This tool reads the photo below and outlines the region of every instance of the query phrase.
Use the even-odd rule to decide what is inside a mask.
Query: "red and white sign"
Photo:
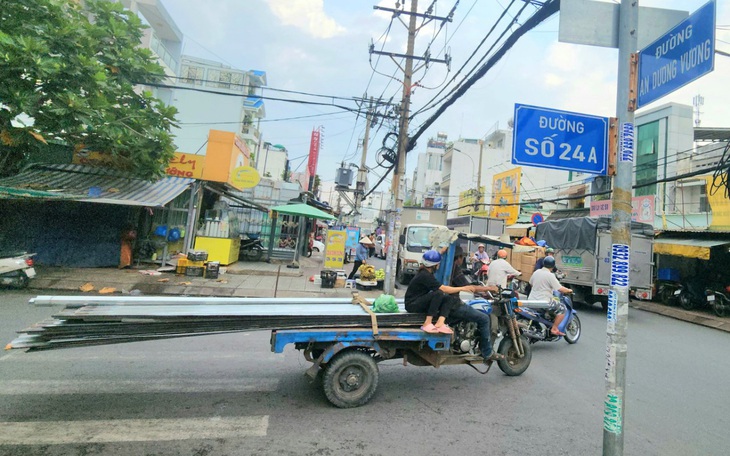
[[[318,158],[319,153],[320,149],[320,135],[321,133],[319,129],[316,129],[312,131],[310,143],[310,149],[309,153],[307,170],[310,177],[316,175]]]
[[[632,197],[632,220],[634,221],[653,224],[655,212],[655,198],[652,194],[647,196]],[[590,216],[612,216],[612,200],[591,201]]]

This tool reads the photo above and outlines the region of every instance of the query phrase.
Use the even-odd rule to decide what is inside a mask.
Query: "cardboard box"
[[[335,282],[335,288],[345,288],[346,278],[341,277],[337,277],[336,281]]]

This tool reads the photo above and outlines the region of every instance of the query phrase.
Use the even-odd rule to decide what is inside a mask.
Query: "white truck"
[[[556,249],[555,255],[556,267],[566,275],[561,280],[562,284],[573,289],[575,294],[575,301],[591,304],[599,301],[605,310],[607,308],[611,274],[611,219],[607,217],[576,217],[554,220],[550,220],[537,225],[535,240],[545,240],[548,246]],[[639,299],[651,299],[653,291],[653,228],[650,224],[631,222],[630,274],[630,293]]]
[[[440,228],[446,228],[447,209],[406,207],[401,214],[401,228],[398,238],[398,256],[396,268],[396,279],[403,284],[407,284],[418,271],[423,252],[431,249],[430,236],[433,230]]]

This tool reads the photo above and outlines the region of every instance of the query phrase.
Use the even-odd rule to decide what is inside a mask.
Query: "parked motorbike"
[[[36,273],[33,264],[33,258],[34,254],[20,253],[18,252],[11,255],[0,255],[0,285],[10,286],[16,288],[23,288],[27,287],[30,279],[35,277]]]
[[[680,292],[677,291],[680,290],[684,287],[680,282],[672,281],[661,281],[658,285],[658,290],[657,295],[659,299],[663,304],[668,305],[678,304]]]
[[[690,279],[677,290],[675,290],[674,295],[678,300],[679,305],[686,310],[690,310],[707,305],[707,299],[705,291],[705,284],[704,280],[698,277],[695,277]]]
[[[530,343],[535,343],[539,341],[555,341],[563,337],[567,343],[574,344],[579,340],[581,333],[581,323],[570,297],[559,292],[555,292],[556,296],[566,308],[565,317],[558,327],[558,330],[566,334],[563,336],[558,336],[551,334],[553,323],[550,308],[536,308],[526,306],[531,301],[518,301],[519,307],[515,309],[516,318],[520,326],[524,328],[524,335],[529,339]]]
[[[711,306],[716,315],[720,317],[725,317],[730,316],[730,285],[720,289],[714,289],[719,287],[709,288],[705,291],[708,306]]]
[[[241,244],[239,252],[239,259],[247,261],[259,261],[263,257],[264,247],[260,239],[258,234],[248,233],[246,237],[241,239]]]
[[[491,334],[492,344],[501,336],[503,336],[495,352],[505,355],[505,359],[497,361],[499,368],[507,375],[514,376],[519,375],[527,369],[531,360],[531,349],[515,317],[515,303],[512,299],[512,290],[504,290],[494,295],[489,293],[484,297],[476,297],[465,303],[478,311],[497,319],[498,332]],[[450,326],[454,331],[454,337],[452,345],[452,353],[459,355],[480,355],[482,350],[479,346],[480,334],[476,322],[460,321]]]

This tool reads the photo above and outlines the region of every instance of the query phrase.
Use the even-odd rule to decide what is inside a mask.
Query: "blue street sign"
[[[641,51],[639,57],[639,72],[637,108],[648,104],[680,88],[714,69],[716,5],[714,0],[700,8],[693,14]]]
[[[536,226],[544,221],[543,215],[541,213],[537,212],[537,213],[532,214],[531,219],[531,223]]]
[[[515,103],[512,164],[541,167],[603,175],[607,174],[608,140],[609,118],[518,104]]]

